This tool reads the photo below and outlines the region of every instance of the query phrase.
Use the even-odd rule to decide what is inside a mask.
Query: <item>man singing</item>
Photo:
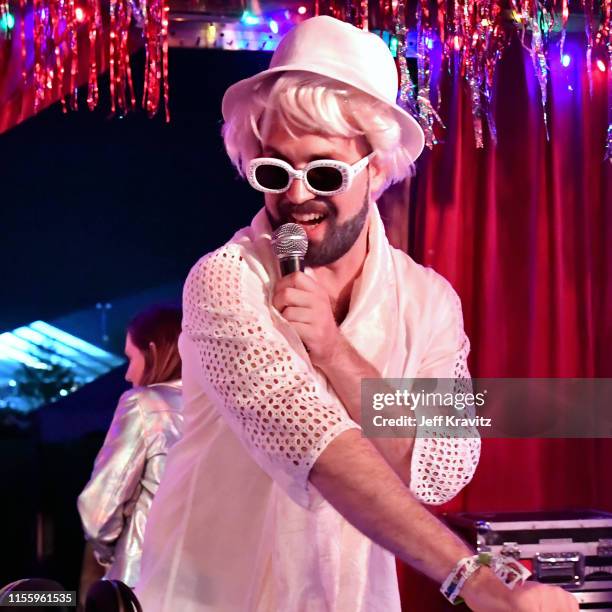
[[[281,41],[268,70],[229,87],[223,101],[225,147],[232,161],[253,187],[264,193],[265,207],[229,243],[199,260],[190,272],[184,288],[183,329],[179,345],[183,363],[184,437],[174,446],[147,525],[138,595],[146,612],[400,612],[394,554],[442,584],[448,598],[462,597],[476,611],[578,610],[574,599],[560,589],[537,585],[506,587],[490,568],[475,563],[472,551],[421,505],[446,503],[470,481],[479,459],[480,438],[416,437],[368,440],[359,431],[361,378],[412,377],[466,378],[469,344],[463,330],[460,301],[447,281],[389,245],[374,199],[385,187],[408,176],[423,147],[423,134],[416,121],[396,105],[397,75],[394,59],[380,38],[329,17],[315,17],[297,26]],[[309,238],[305,270],[281,278],[271,244],[272,230],[287,222],[300,224]]]

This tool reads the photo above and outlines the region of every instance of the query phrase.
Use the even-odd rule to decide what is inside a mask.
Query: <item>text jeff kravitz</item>
[[[381,415],[375,415],[373,418],[373,425],[377,427],[396,427],[400,426],[405,427],[491,427],[491,418],[481,417],[483,416],[465,417],[450,415],[438,415],[431,417],[427,417],[423,414],[419,420],[416,416],[404,415],[397,417],[385,417]]]

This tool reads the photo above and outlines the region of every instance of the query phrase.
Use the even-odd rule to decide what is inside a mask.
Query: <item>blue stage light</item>
[[[247,25],[256,25],[260,23],[260,19],[257,17],[251,14],[249,11],[245,10],[242,15],[241,20],[241,21]]]

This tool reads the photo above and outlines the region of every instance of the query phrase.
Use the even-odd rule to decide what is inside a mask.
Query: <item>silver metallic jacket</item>
[[[122,394],[103,445],[96,458],[91,479],[77,500],[86,539],[91,541],[98,561],[107,566],[106,579],[118,579],[133,587],[138,579],[144,531],[148,514],[165,466],[167,451],[180,437],[182,430],[182,380],[176,380],[132,389]]]

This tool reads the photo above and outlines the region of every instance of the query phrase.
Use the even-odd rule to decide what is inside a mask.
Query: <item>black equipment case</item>
[[[444,518],[449,526],[480,552],[490,552],[494,554],[508,554],[521,561],[533,574],[531,578],[540,582],[561,586],[574,594],[583,609],[612,612],[612,513],[593,510],[569,510],[553,512],[465,513],[444,514]]]

